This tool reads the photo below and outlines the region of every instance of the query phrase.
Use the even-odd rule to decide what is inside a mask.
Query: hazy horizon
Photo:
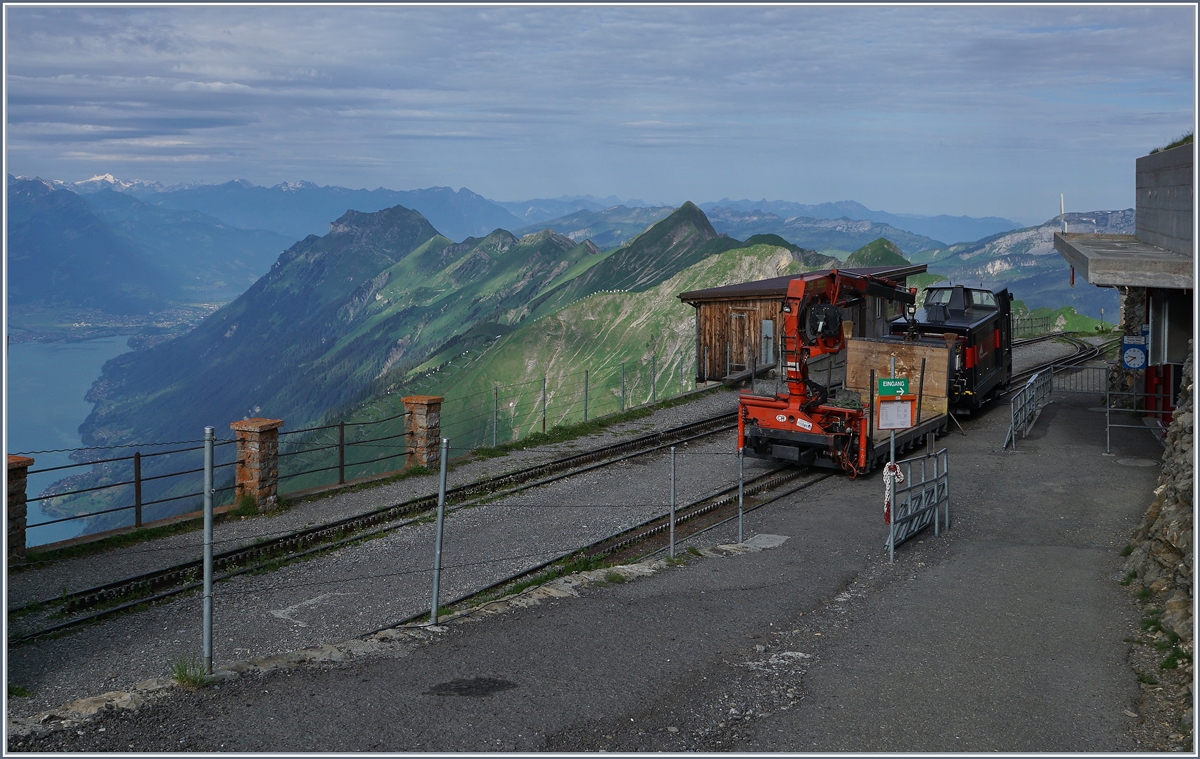
[[[298,180],[354,188],[464,187],[499,202],[578,195],[614,196],[667,205],[744,198],[815,204],[849,199],[894,214],[1004,217],[1026,225],[1056,216],[1061,192],[1069,212],[1132,208],[1134,159],[1194,128],[1195,6],[1072,6],[439,7],[6,7],[7,172],[75,182],[99,174],[164,183],[220,183],[241,178],[263,187]]]

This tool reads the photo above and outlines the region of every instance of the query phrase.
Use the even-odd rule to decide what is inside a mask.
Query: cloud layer
[[[357,187],[465,186],[498,200],[580,193],[638,196],[672,203],[728,197],[765,197],[814,202],[849,198],[897,212],[1050,217],[1062,191],[1077,211],[1132,206],[1132,160],[1189,129],[1194,121],[1195,7],[362,7],[16,8],[7,6],[8,171],[75,180],[103,172],[166,182],[246,179],[265,184],[301,179]]]

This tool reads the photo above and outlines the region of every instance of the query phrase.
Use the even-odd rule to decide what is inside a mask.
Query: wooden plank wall
[[[921,359],[926,361],[921,413],[922,421],[934,415],[948,413],[947,395],[951,353],[946,345],[933,345],[926,343],[906,343],[865,338],[849,340],[847,344],[846,375],[846,388],[859,393],[865,406],[870,397],[870,372],[874,369],[876,379],[890,376],[890,357],[896,356],[896,376],[909,378],[910,394],[916,396],[920,385]],[[882,435],[875,426],[872,438]]]
[[[761,356],[761,321],[769,319],[775,322],[775,333],[777,338],[782,329],[781,298],[772,297],[761,299],[744,299],[724,301],[707,301],[699,303],[696,310],[697,326],[697,351],[699,371],[697,379],[718,380],[726,375],[726,344],[742,353],[747,346],[755,359]],[[733,312],[743,313],[746,326],[745,345],[742,337],[732,334]],[[732,362],[740,366],[745,360],[735,356]],[[706,345],[708,349],[707,364],[705,357]]]

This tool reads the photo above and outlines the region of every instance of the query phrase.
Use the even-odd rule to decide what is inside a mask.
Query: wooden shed
[[[731,378],[747,373],[754,367],[763,370],[776,364],[782,322],[781,305],[791,280],[814,272],[805,273],[682,293],[678,297],[696,309],[696,330],[697,382]],[[864,302],[842,311],[843,320],[853,323],[853,337],[882,337],[889,333],[888,320],[900,313],[897,303],[869,296]],[[862,267],[840,269],[855,274],[885,277],[905,286],[907,277],[926,272],[925,263],[900,266]],[[827,367],[810,366],[810,371],[826,370],[831,372],[845,367],[843,358]]]

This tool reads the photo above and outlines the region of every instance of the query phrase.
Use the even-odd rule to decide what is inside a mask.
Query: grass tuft
[[[617,584],[625,583],[628,579],[620,573],[614,571],[610,571],[604,575],[604,580],[610,583]]]
[[[1123,549],[1120,554],[1122,557],[1126,557],[1132,554],[1134,548],[1131,544],[1127,544]]]
[[[26,698],[32,695],[31,691],[22,686],[14,684],[7,684],[7,695],[10,697],[15,697]]]
[[[171,663],[170,671],[172,679],[180,686],[191,688],[203,687],[209,684],[210,678],[205,672],[202,664],[198,659],[190,658],[188,659],[177,659]]]

